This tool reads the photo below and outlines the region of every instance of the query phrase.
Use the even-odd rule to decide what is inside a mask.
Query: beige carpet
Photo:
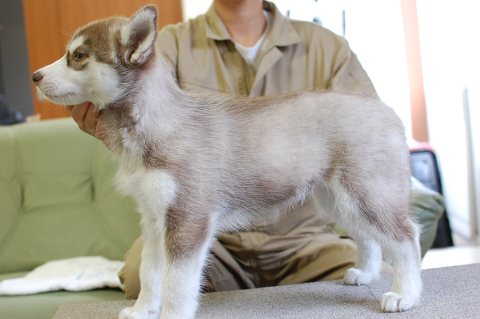
[[[392,275],[383,275],[380,280],[368,286],[354,287],[341,285],[341,281],[332,281],[256,289],[205,294],[202,298],[197,315],[197,319],[236,318],[240,319],[265,318],[291,318],[300,319],[319,318],[338,319],[355,318],[381,318],[385,319],[408,318],[457,318],[461,319],[472,318],[480,318],[480,264],[423,270],[422,275],[424,286],[423,299],[421,305],[407,312],[390,314],[381,313],[379,305],[382,294],[389,291],[392,281]],[[113,319],[117,318],[119,311],[124,307],[133,305],[134,301],[121,301],[90,304],[61,306],[53,319],[88,319],[92,318]]]

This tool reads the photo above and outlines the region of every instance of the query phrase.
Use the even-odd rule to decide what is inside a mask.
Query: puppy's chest
[[[172,174],[164,170],[158,169],[147,169],[142,165],[133,165],[127,161],[120,161],[116,177],[116,183],[119,190],[126,194],[133,196],[143,207],[147,207],[152,213],[163,212],[172,201],[176,195],[177,185]]]
[[[115,156],[119,166],[116,178],[117,185],[123,192],[133,196],[140,201],[155,211],[161,208],[173,196],[176,188],[173,175],[165,169],[161,168],[153,167],[147,162],[149,150],[148,144],[140,137],[127,128],[118,128],[111,133],[116,136],[113,140],[116,145]]]

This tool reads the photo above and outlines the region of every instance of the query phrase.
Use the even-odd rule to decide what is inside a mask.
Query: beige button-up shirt
[[[157,47],[171,65],[181,88],[192,93],[224,93],[246,95],[251,97],[289,92],[307,89],[324,89],[366,94],[376,94],[372,83],[345,39],[315,23],[292,20],[282,15],[274,4],[264,1],[264,8],[271,17],[264,40],[254,61],[257,71],[256,75],[236,49],[224,24],[212,6],[207,13],[187,22],[167,26],[158,34]],[[321,196],[313,195],[305,204],[286,216],[284,220],[271,225],[258,225],[255,230],[275,235],[284,235],[288,233],[327,231],[326,223],[314,214],[320,208]]]
[[[375,94],[375,90],[369,78],[353,53],[345,39],[314,23],[292,20],[284,17],[272,3],[264,2],[264,8],[272,17],[267,33],[255,62],[258,63],[258,73],[254,73],[237,50],[225,26],[212,6],[207,13],[187,22],[165,27],[158,35],[157,48],[172,64],[176,72],[180,86],[187,91],[200,93],[219,92],[255,96],[283,93],[312,88],[336,90],[370,94]]]

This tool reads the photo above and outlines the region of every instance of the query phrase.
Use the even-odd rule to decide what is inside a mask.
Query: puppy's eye
[[[74,59],[80,61],[78,60],[82,60],[87,57],[87,55],[83,53],[77,52],[75,52],[74,55]]]

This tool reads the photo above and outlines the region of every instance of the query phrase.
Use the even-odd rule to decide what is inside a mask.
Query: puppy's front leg
[[[180,212],[181,218],[173,217],[173,221],[166,222],[165,233],[165,248],[162,288],[162,296],[163,306],[161,315],[161,319],[187,319],[194,318],[198,303],[198,299],[202,276],[202,272],[205,265],[207,253],[213,238],[213,228],[207,216],[204,218],[198,214],[192,215]]]
[[[133,307],[123,309],[119,316],[119,319],[158,319],[162,308],[161,293],[161,286],[163,262],[163,247],[162,242],[163,224],[158,218],[154,218],[145,208],[140,207],[140,212],[142,216],[142,234],[144,242],[140,271],[141,290],[138,299]]]

